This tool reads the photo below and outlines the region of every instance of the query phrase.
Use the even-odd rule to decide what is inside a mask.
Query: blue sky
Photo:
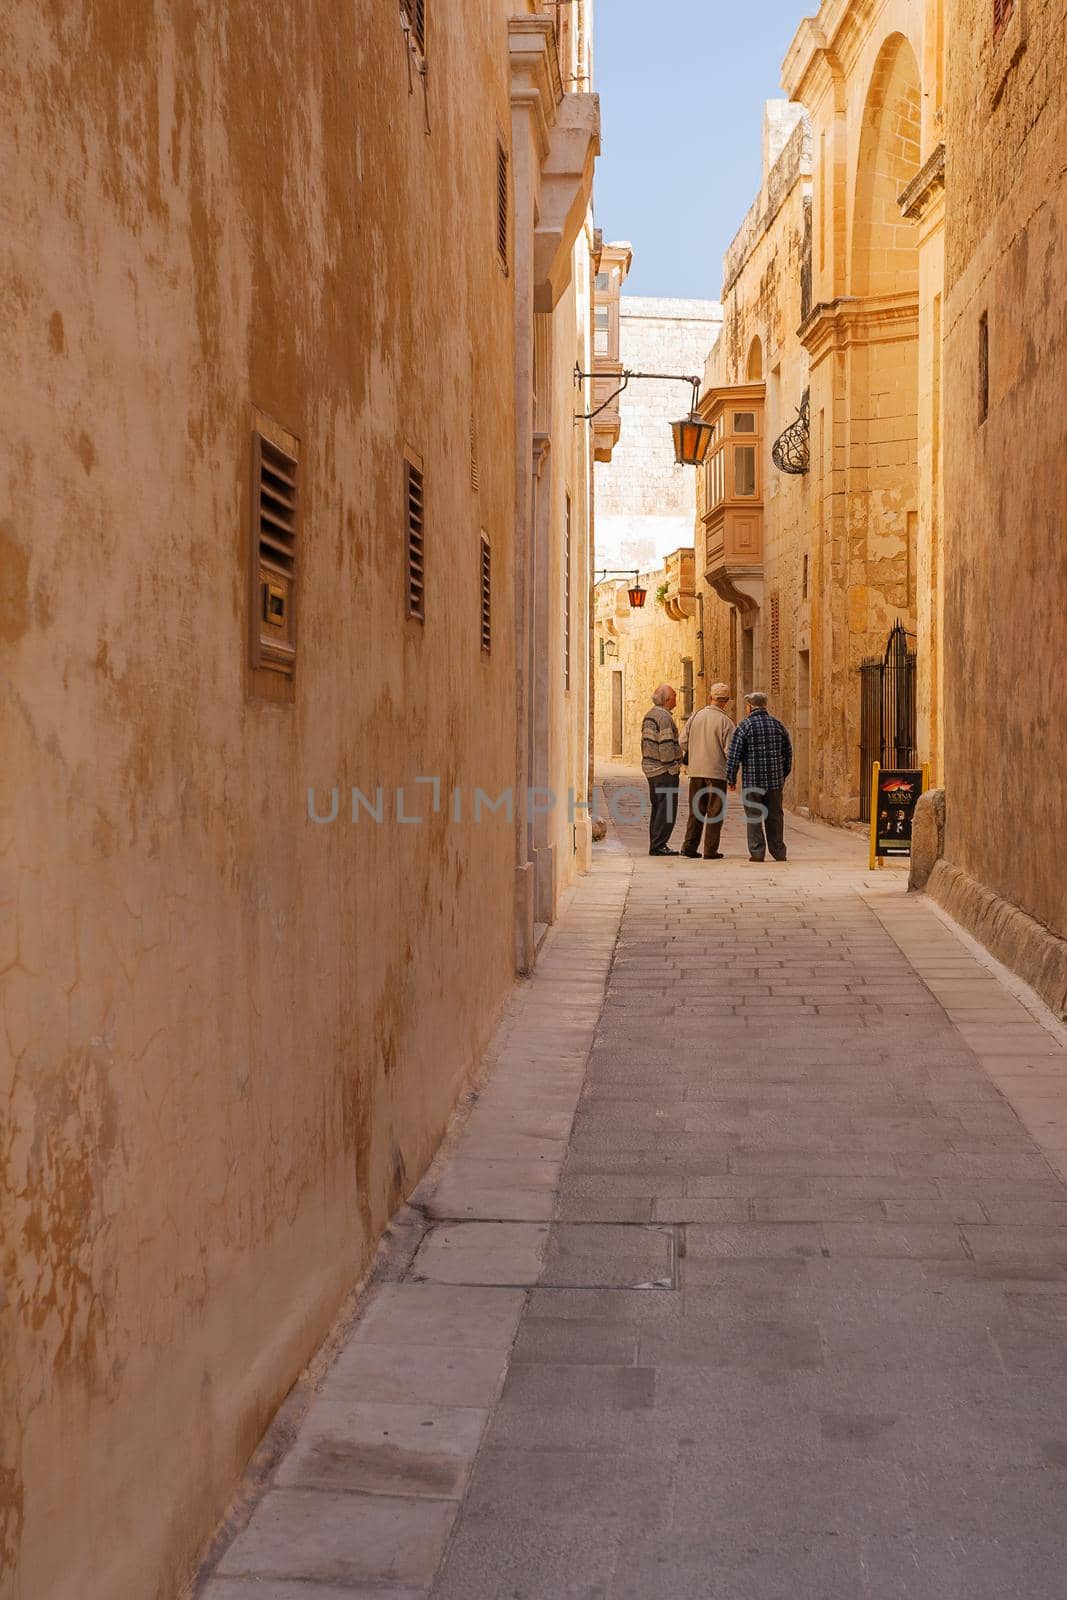
[[[629,239],[634,245],[634,265],[624,293],[718,299],[723,256],[760,184],[762,108],[767,98],[781,98],[780,67],[801,18],[817,10],[816,0],[641,0],[596,0],[594,47],[595,87],[601,95],[603,134],[595,191],[596,221],[607,239]]]

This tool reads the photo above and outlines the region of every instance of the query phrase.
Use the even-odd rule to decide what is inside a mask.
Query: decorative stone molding
[[[539,312],[552,311],[571,280],[573,248],[584,223],[591,201],[595,161],[600,149],[600,121],[599,96],[589,94],[565,94],[558,108],[555,124],[549,135],[549,147],[542,162],[540,192],[534,238],[534,309]]]
[[[935,148],[914,179],[905,188],[898,197],[898,205],[905,219],[920,219],[934,194],[943,190],[945,182],[945,146],[942,141]]]
[[[895,295],[863,298],[846,296],[817,304],[798,330],[798,337],[809,353],[813,365],[822,361],[828,354],[842,351],[850,347],[917,339],[919,330],[918,295],[915,291]]]
[[[533,450],[533,469],[535,480],[540,480],[551,448],[551,439],[547,433],[537,432],[533,436],[532,444]]]
[[[511,72],[511,103],[513,108],[523,106],[529,111],[533,123],[539,159],[543,161],[549,150],[550,135],[563,94],[552,16],[542,14],[511,17],[508,23],[508,36]]]

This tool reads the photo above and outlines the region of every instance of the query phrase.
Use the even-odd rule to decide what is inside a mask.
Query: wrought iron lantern
[[[698,416],[697,409],[701,381],[699,377],[660,373],[644,373],[626,370],[621,374],[622,382],[602,403],[589,413],[577,413],[576,420],[592,421],[622,394],[632,380],[655,380],[684,382],[692,385],[692,398],[690,415],[671,424],[677,464],[698,467],[705,462],[712,440],[714,428]],[[595,377],[597,373],[585,373],[577,363],[573,372],[576,385]]]
[[[713,425],[699,418],[693,410],[689,417],[672,423],[676,464],[698,467],[704,463],[711,444],[714,430]]]
[[[632,609],[640,609],[644,607],[647,595],[647,589],[640,583],[640,571],[635,569],[611,570],[605,569],[595,575],[594,581],[598,584],[611,578],[627,578],[631,580],[627,591],[629,603]]]
[[[796,420],[784,430],[772,447],[772,459],[776,467],[784,473],[792,475],[802,475],[808,473],[810,464],[809,446],[810,428],[809,391],[805,389]]]

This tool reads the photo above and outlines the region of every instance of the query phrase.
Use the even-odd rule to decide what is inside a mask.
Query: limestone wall
[[[809,381],[809,358],[797,335],[804,313],[805,276],[810,260],[811,154],[810,126],[795,107],[791,134],[782,144],[780,102],[771,102],[765,122],[765,139],[771,146],[766,181],[724,260],[723,329],[707,366],[707,382],[712,388],[761,380],[766,384],[761,481],[764,487],[764,571],[761,598],[747,642],[742,616],[702,579],[706,564],[703,515],[706,473],[699,480],[697,566],[703,603],[707,683],[721,678],[735,691],[730,710],[735,719],[742,714],[742,693],[759,688],[771,696],[771,709],[792,728],[798,752],[789,794],[791,804],[809,803],[811,562],[815,495],[813,475],[783,475],[772,463],[771,450],[778,435],[795,420]]]
[[[693,470],[675,465],[670,422],[687,414],[693,392],[681,382],[633,382],[620,397],[621,435],[610,462],[595,467],[597,568],[641,567],[663,559],[672,550],[692,543],[695,490]],[[623,294],[620,304],[621,361],[627,369],[699,376],[722,321],[718,302],[642,298]]]
[[[981,935],[1062,1007],[1067,929],[1067,876],[1060,865],[1058,843],[1065,798],[1063,750],[1067,731],[1067,676],[1064,647],[1067,600],[1063,507],[1067,504],[1067,455],[1064,450],[1063,396],[1067,389],[1067,345],[1062,308],[1066,289],[1061,258],[1067,211],[1063,150],[1067,147],[1067,92],[1060,64],[1067,16],[1062,0],[1034,0],[1016,7],[1001,38],[994,41],[984,5],[958,0],[953,23],[954,49],[947,98],[945,416],[952,429],[945,455],[945,721],[946,855],[948,863],[1002,903],[998,917],[983,900]],[[998,931],[1018,925],[1017,907],[1047,932],[1048,959],[1034,956],[1035,940],[997,945]],[[981,361],[984,317],[988,344],[988,407],[984,406]]]

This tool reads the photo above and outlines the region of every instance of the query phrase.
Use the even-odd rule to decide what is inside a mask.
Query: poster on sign
[[[906,857],[910,855],[913,817],[918,800],[925,787],[925,769],[883,769],[876,762],[872,775],[871,812],[871,862],[892,857]]]

